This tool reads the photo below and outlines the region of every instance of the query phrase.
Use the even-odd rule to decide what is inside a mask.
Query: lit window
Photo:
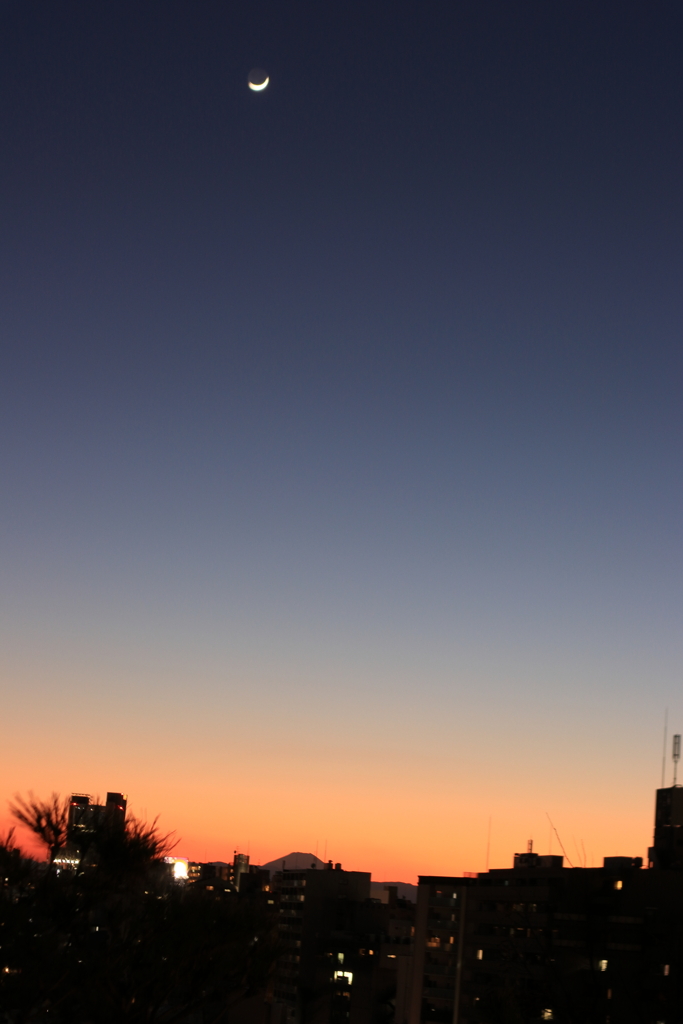
[[[333,976],[335,981],[340,981],[344,980],[349,985],[351,985],[353,980],[353,972],[335,971]]]
[[[476,958],[479,960],[483,960],[483,949],[478,949],[476,954]]]
[[[552,1008],[547,1008],[542,1010],[541,1016],[542,1020],[554,1020]]]
[[[387,954],[387,958],[394,959],[396,958],[396,954]]]
[[[663,966],[663,974],[664,976],[668,976],[670,972],[670,965],[666,964],[664,965]]]
[[[623,887],[623,882],[620,880],[616,880],[614,883],[614,889],[617,890],[621,890]]]
[[[608,962],[607,960],[600,960],[599,963],[599,969],[602,973],[603,972],[607,970]]]
[[[344,954],[343,952],[339,952],[338,954],[337,952],[337,959],[340,964],[344,964]]]

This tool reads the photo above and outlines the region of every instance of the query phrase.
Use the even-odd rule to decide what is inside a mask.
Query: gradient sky
[[[484,869],[490,817],[490,866],[506,867],[531,836],[542,853],[550,848],[549,814],[573,863],[600,863],[603,855],[644,855],[651,838],[655,787],[660,783],[664,708],[672,731],[683,731],[681,592],[681,270],[683,251],[683,8],[678,0],[641,3],[517,0],[298,2],[4,0],[0,8],[1,635],[0,808],[16,792],[127,791],[132,809],[179,833],[178,855],[228,860],[236,847],[262,862],[300,848],[387,879]],[[272,84],[260,95],[246,89],[253,66],[267,68]]]

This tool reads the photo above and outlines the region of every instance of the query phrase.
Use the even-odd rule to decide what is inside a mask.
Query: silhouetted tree
[[[45,801],[38,800],[31,791],[25,801],[19,794],[15,796],[15,804],[10,804],[10,811],[13,817],[32,832],[48,850],[50,865],[54,863],[56,856],[66,843],[68,826],[69,800],[53,793],[50,799]]]
[[[11,827],[4,837],[0,837],[0,889],[14,887],[27,880],[31,874],[34,863],[24,857],[14,838],[15,828]]]
[[[235,892],[201,889],[175,882],[164,858],[172,844],[172,836],[161,834],[155,821],[150,825],[133,818],[118,824],[103,817],[89,829],[79,867],[72,871],[47,871],[33,861],[11,890],[0,888],[0,928],[3,969],[0,973],[0,1021],[17,1024],[184,1024],[190,1019],[207,1024],[220,1024],[234,1003],[263,988],[279,951],[274,917],[268,906],[240,898]],[[46,807],[32,796],[20,806],[32,833],[37,816],[25,809]],[[11,864],[15,862],[13,835],[5,845]],[[63,803],[55,796],[49,806],[59,809]],[[0,846],[0,866],[4,855]]]

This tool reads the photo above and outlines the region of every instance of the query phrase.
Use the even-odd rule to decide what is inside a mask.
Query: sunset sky
[[[683,732],[682,507],[683,8],[680,3],[511,0],[296,2],[6,0],[0,7],[0,437],[1,612],[0,826],[13,793],[127,791],[132,810],[178,832],[178,856],[228,860],[237,848],[259,863],[301,849],[389,880],[485,869],[490,818],[490,867],[508,867],[516,850],[560,851],[548,815],[573,863],[601,864],[603,855],[646,856],[661,771],[664,711],[669,708],[669,732]],[[271,74],[266,91],[250,93],[246,76],[257,65]]]

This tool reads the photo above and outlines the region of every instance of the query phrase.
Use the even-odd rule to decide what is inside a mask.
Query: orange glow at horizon
[[[131,798],[130,812],[149,821],[157,817],[160,832],[174,831],[177,839],[172,855],[194,861],[231,861],[235,852],[248,853],[252,864],[265,863],[298,850],[341,863],[345,869],[371,871],[375,880],[415,882],[418,874],[458,875],[480,871],[490,868],[511,867],[513,854],[524,850],[530,838],[537,853],[562,853],[545,811],[520,799],[501,802],[492,811],[489,843],[489,818],[474,796],[444,801],[444,794],[382,793],[375,787],[363,793],[349,789],[346,793],[323,784],[302,785],[298,792],[246,784],[228,800],[219,785],[205,785],[202,795],[151,785],[141,779],[138,787],[126,780]],[[625,799],[621,806],[599,800],[579,806],[565,801],[552,818],[565,848],[567,866],[601,866],[603,855],[645,856],[651,830],[646,807],[636,807]],[[22,848],[35,857],[42,853],[23,827],[17,826],[16,837]],[[34,786],[35,795],[47,797],[50,789]],[[12,823],[8,815],[2,814],[3,833]],[[117,779],[106,780],[113,786]]]
[[[514,687],[489,697],[483,684],[467,691],[467,714],[460,713],[461,695],[414,698],[415,704],[390,703],[378,683],[366,692],[360,686],[322,690],[304,682],[286,703],[287,686],[234,680],[207,700],[193,702],[190,681],[132,674],[119,678],[114,669],[94,687],[87,665],[80,679],[52,674],[50,696],[34,715],[30,731],[6,728],[0,751],[0,827],[11,825],[5,801],[30,790],[43,799],[53,793],[125,791],[131,813],[178,837],[174,855],[197,861],[231,861],[235,850],[249,854],[252,864],[265,863],[298,850],[341,863],[347,869],[370,871],[376,880],[414,882],[418,874],[458,875],[466,871],[482,871],[489,867],[510,867],[514,853],[524,851],[530,838],[539,853],[561,853],[547,816],[551,818],[566,850],[567,862],[599,866],[604,856],[645,856],[652,837],[655,789],[659,782],[661,739],[655,712],[624,715],[606,740],[605,724],[614,717],[609,696],[596,700],[568,687],[555,690],[551,700],[540,685],[519,699]],[[5,723],[25,719],[25,692],[40,693],[37,674],[6,681]],[[549,717],[562,718],[562,729],[547,729]],[[25,830],[17,828],[17,838],[26,847]]]

